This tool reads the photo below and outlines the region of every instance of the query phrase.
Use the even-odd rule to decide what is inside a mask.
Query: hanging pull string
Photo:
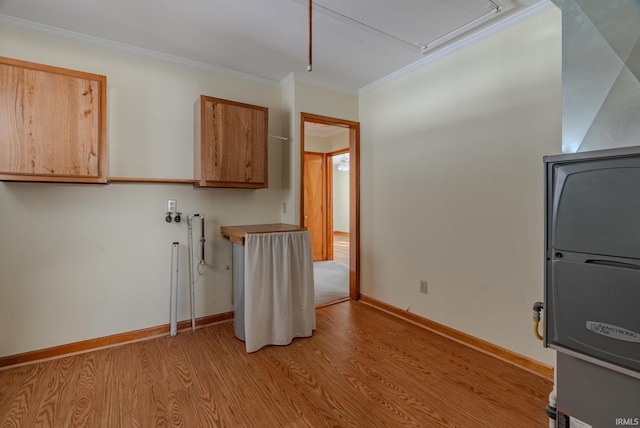
[[[197,267],[197,271],[199,276],[202,276],[204,273],[204,268],[206,264],[204,260],[202,260],[198,263]],[[201,246],[205,244],[201,242]]]
[[[309,0],[308,3],[308,57],[308,62],[307,71],[310,72],[312,71],[312,0]]]
[[[205,242],[205,223],[204,216],[201,216],[201,237],[200,242],[201,248],[201,259],[198,265],[197,270],[200,277],[203,273],[204,268],[205,264],[205,246],[204,248]]]

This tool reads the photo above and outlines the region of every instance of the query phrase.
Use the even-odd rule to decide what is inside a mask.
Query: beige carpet
[[[318,305],[342,299],[349,296],[349,266],[344,264],[333,261],[322,261],[320,262],[314,262],[314,276],[315,298],[315,304]]]

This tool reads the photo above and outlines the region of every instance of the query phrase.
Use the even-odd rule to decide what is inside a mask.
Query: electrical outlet
[[[420,280],[420,292],[426,294],[427,292],[427,281],[425,280]]]
[[[283,214],[286,214],[287,212],[287,206],[286,202],[282,202],[282,210]]]
[[[168,201],[167,210],[168,213],[175,213],[177,210],[177,200],[173,200],[169,199]]]

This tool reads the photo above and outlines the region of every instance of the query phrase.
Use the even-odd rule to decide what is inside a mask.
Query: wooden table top
[[[276,223],[272,224],[260,224],[248,225],[226,226],[221,226],[220,230],[222,235],[225,239],[228,239],[235,244],[244,245],[244,240],[246,235],[252,233],[266,233],[281,232],[302,231],[307,229],[306,227],[281,223]]]

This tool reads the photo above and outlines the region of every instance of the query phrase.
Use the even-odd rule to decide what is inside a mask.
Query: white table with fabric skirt
[[[233,243],[234,330],[235,335],[245,341],[246,352],[254,352],[267,345],[288,345],[295,337],[310,337],[315,327],[314,283],[310,235],[306,228],[298,226],[279,223],[237,226],[221,226],[221,235]]]

